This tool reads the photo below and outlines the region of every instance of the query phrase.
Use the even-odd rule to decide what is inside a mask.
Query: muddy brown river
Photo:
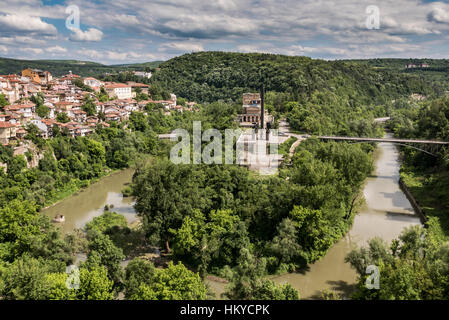
[[[289,283],[300,292],[301,299],[315,299],[320,297],[321,290],[329,289],[337,292],[348,298],[356,281],[356,272],[343,260],[348,252],[356,245],[365,245],[368,240],[376,236],[380,237],[386,241],[390,241],[398,236],[405,227],[420,224],[420,219],[414,212],[410,203],[399,187],[399,152],[392,143],[379,143],[375,155],[375,169],[372,175],[366,181],[363,192],[366,202],[354,219],[354,224],[346,236],[333,246],[321,260],[308,266],[307,270],[301,273],[291,273],[279,276],[269,277],[277,283]],[[128,169],[109,176],[94,184],[77,194],[45,210],[45,214],[53,218],[57,214],[65,214],[66,220],[60,227],[66,232],[77,228],[81,228],[94,217],[101,215],[106,204],[114,204],[113,210],[124,215],[130,223],[136,219],[131,198],[122,198],[121,191],[125,184],[131,181],[133,170]],[[224,290],[224,283],[208,281],[208,283],[216,293],[218,298]]]
[[[131,182],[134,171],[133,169],[127,169],[112,174],[102,179],[76,194],[42,211],[52,219],[59,214],[65,215],[65,222],[56,224],[60,226],[64,232],[69,232],[76,228],[83,228],[85,224],[103,213],[105,205],[114,205],[111,210],[124,215],[130,223],[137,219],[133,205],[134,203],[132,198],[123,198],[121,191],[126,184]]]
[[[373,173],[366,181],[363,191],[366,203],[355,217],[353,225],[349,233],[331,248],[321,260],[309,266],[308,270],[303,273],[292,273],[274,277],[273,280],[278,283],[289,283],[300,292],[301,298],[306,299],[320,298],[320,290],[329,289],[335,291],[348,298],[356,281],[356,272],[343,260],[353,247],[365,245],[369,239],[377,236],[389,242],[398,236],[404,228],[421,223],[419,218],[415,213],[409,201],[399,187],[399,170],[400,166],[398,149],[392,143],[379,143],[375,155],[375,169]]]

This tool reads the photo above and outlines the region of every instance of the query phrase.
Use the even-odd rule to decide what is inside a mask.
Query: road
[[[310,137],[310,135],[306,134],[302,135],[293,133],[290,132],[290,130],[288,122],[284,120],[280,120],[279,123],[279,134],[282,135],[289,137],[294,137],[297,139],[291,146],[289,150],[289,155],[288,162],[293,157],[295,149],[299,146],[300,143]]]

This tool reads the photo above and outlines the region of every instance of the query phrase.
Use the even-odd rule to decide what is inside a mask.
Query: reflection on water
[[[379,143],[377,153],[376,168],[372,175],[367,180],[364,189],[366,204],[355,218],[353,226],[348,234],[331,248],[321,260],[309,266],[305,272],[282,275],[272,278],[277,283],[289,283],[299,291],[302,299],[315,299],[320,298],[320,291],[326,289],[334,290],[348,297],[356,281],[356,272],[343,260],[348,252],[356,245],[365,245],[368,240],[377,236],[389,242],[400,234],[404,227],[420,224],[420,219],[414,212],[410,203],[398,185],[400,164],[398,160],[398,151],[392,143]]]
[[[111,210],[124,215],[130,223],[135,221],[136,217],[133,205],[134,204],[132,198],[123,198],[121,191],[126,184],[132,181],[133,169],[127,169],[113,174],[88,187],[77,194],[68,198],[61,202],[43,211],[47,215],[52,218],[58,214],[64,215],[66,219],[64,223],[58,224],[65,233],[71,231],[75,228],[81,228],[95,217],[101,215],[106,204],[115,206]]]

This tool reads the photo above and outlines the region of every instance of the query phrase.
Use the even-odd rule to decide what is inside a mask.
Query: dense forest
[[[23,69],[30,68],[45,70],[51,72],[53,76],[60,76],[68,74],[70,70],[74,74],[86,77],[89,76],[97,77],[106,73],[117,73],[121,71],[141,71],[147,69],[152,69],[158,67],[161,62],[159,61],[138,64],[118,65],[109,66],[98,63],[85,61],[65,60],[21,60],[5,58],[0,58],[0,74],[20,74]]]
[[[327,93],[332,93],[344,99],[349,103],[374,104],[382,104],[400,95],[408,95],[412,93],[429,93],[430,89],[428,85],[412,75],[406,76],[395,73],[380,72],[362,65],[340,61],[331,61],[317,60],[306,57],[288,56],[268,54],[248,54],[221,52],[199,52],[180,56],[160,64],[160,70],[154,75],[153,80],[173,90],[176,94],[192,101],[205,102],[230,99],[238,101],[244,92],[250,92],[258,90],[263,83],[267,91],[288,93],[291,101],[301,101],[306,100],[316,92]]]

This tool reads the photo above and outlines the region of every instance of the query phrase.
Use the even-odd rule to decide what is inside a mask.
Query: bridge
[[[406,143],[422,144],[443,145],[449,145],[449,142],[430,140],[421,140],[407,139],[385,138],[376,138],[354,137],[331,136],[319,136],[316,138],[323,140],[342,140],[349,141],[378,142],[401,143],[405,144]]]
[[[385,138],[354,137],[332,136],[319,136],[316,138],[323,140],[346,141],[353,141],[354,143],[375,142],[381,142],[392,143],[411,148],[425,153],[432,156],[437,157],[438,148],[445,145],[449,145],[449,142],[432,140],[409,139]],[[413,146],[415,145],[419,145],[421,147]]]

